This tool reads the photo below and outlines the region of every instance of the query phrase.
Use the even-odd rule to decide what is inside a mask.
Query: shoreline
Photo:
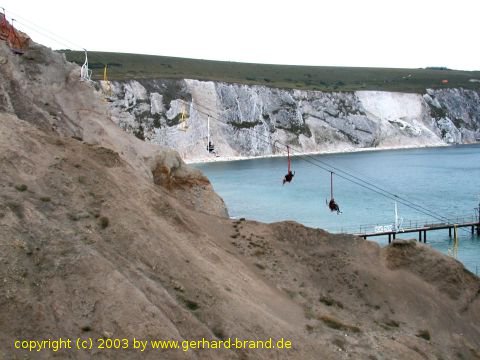
[[[361,152],[374,152],[379,151],[402,150],[432,148],[439,148],[455,146],[465,146],[478,144],[479,143],[463,144],[448,144],[429,145],[418,145],[396,146],[390,146],[370,148],[357,148],[345,150],[319,151],[292,154],[291,157],[338,154],[345,154]],[[211,163],[222,162],[230,162],[256,159],[279,158],[286,157],[286,154],[268,154],[270,155],[248,156],[230,156],[224,157],[220,156],[216,157],[210,157],[195,159],[182,159],[186,164],[191,165]]]

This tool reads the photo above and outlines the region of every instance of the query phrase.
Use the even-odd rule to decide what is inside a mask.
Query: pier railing
[[[449,218],[442,221],[430,218],[428,219],[409,219],[399,222],[396,227],[393,222],[388,223],[388,222],[366,224],[349,226],[329,230],[334,233],[345,233],[358,235],[360,236],[365,235],[374,236],[374,234],[384,234],[393,233],[412,232],[426,230],[452,227],[456,225],[460,226],[471,226],[479,223],[478,215],[462,215]]]

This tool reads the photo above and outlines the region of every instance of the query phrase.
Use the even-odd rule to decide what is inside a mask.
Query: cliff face
[[[377,148],[439,145],[475,142],[480,136],[480,93],[474,90],[454,89],[428,90],[426,94],[416,94],[364,91],[345,93],[328,93],[313,91],[275,89],[262,86],[251,86],[192,80],[143,80],[121,82],[101,83],[101,87],[111,102],[111,111],[116,122],[124,129],[147,141],[177,149],[184,158],[195,160],[210,156],[206,149],[208,130],[207,118],[210,117],[210,138],[220,157],[269,155],[285,149],[274,145],[278,142],[290,144],[301,152],[347,151],[362,148]]]

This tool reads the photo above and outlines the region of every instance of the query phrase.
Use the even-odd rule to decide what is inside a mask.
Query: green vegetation
[[[328,296],[321,296],[319,300],[319,301],[327,306],[336,306],[343,309],[343,304],[339,301],[335,300],[332,298]]]
[[[89,64],[93,72],[93,78],[97,80],[103,79],[103,66],[108,63],[108,76],[109,80],[144,79],[191,79],[206,80],[255,85],[262,85],[279,88],[328,91],[382,90],[387,91],[414,92],[423,93],[426,88],[455,88],[460,87],[474,89],[480,89],[480,83],[468,82],[471,78],[480,79],[480,71],[460,71],[441,68],[411,69],[309,66],[277,65],[228,62],[121,53],[89,52]],[[84,53],[79,51],[62,50],[68,60],[82,65],[84,60]],[[445,85],[441,80],[449,80]]]
[[[193,311],[197,310],[200,307],[198,303],[195,301],[187,299],[184,299],[185,305],[186,303],[187,308]]]
[[[428,341],[430,341],[431,337],[429,331],[424,329],[422,330],[420,330],[416,335],[416,336],[424,339]]]
[[[23,184],[17,184],[16,186],[15,184],[15,189],[18,191],[23,192],[27,190],[28,189],[27,185]]]
[[[7,202],[6,204],[9,209],[20,219],[23,219],[24,217],[24,208],[22,204],[14,202]]]
[[[329,327],[333,329],[344,331],[348,331],[352,332],[357,333],[361,332],[360,328],[356,326],[345,324],[338,320],[330,316],[325,315],[319,317],[319,320],[321,320]]]
[[[108,227],[109,225],[109,218],[105,216],[103,216],[99,218],[99,224],[102,229],[104,229]]]
[[[246,129],[253,128],[258,125],[262,125],[261,121],[242,121],[238,122],[232,121],[230,123],[234,128],[239,129]]]

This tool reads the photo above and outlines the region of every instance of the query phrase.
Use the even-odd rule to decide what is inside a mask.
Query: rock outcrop
[[[475,142],[480,136],[480,93],[474,90],[452,89],[430,90],[424,95],[373,91],[360,91],[348,93],[327,93],[314,91],[274,89],[262,86],[252,86],[190,80],[133,80],[124,82],[100,83],[103,89],[109,88],[110,107],[114,120],[119,126],[143,140],[177,149],[184,159],[192,160],[212,157],[207,150],[207,135],[215,143],[217,155],[221,157],[264,156],[286,151],[280,144],[289,144],[299,152],[318,152],[349,151],[361,148],[390,148],[434,146]],[[209,132],[206,126],[210,117]],[[187,121],[182,124],[182,116]]]
[[[130,163],[141,174],[148,180],[154,182],[158,185],[183,184],[182,191],[190,190],[202,198],[203,202],[194,201],[200,206],[198,210],[214,210],[216,215],[227,216],[227,211],[222,199],[213,191],[210,182],[196,170],[186,166],[177,153],[166,148],[140,141],[134,137],[126,136],[111,119],[110,111],[100,95],[94,91],[93,83],[79,82],[79,66],[67,62],[62,54],[55,53],[44,47],[33,43],[21,57],[12,55],[6,44],[0,41],[0,55],[7,60],[0,67],[0,112],[14,114],[20,119],[28,122],[45,132],[59,136],[74,138],[87,144],[96,145],[110,149]],[[157,168],[162,168],[165,173],[164,181],[159,182],[155,173]],[[176,191],[176,187],[169,186],[169,190]],[[138,88],[134,93],[138,95]]]

